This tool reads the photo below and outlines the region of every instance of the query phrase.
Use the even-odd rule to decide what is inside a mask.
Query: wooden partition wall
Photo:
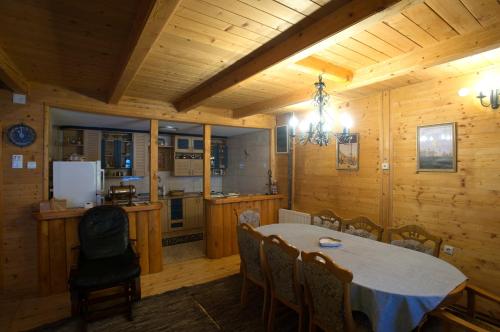
[[[78,223],[86,209],[72,209],[70,210],[41,212],[34,215],[38,224],[38,253],[39,291],[43,295],[67,291],[68,283],[68,278],[71,267],[75,262],[76,249],[79,243],[78,234]],[[160,217],[161,204],[157,203],[144,206],[125,207],[129,218],[129,237],[136,240],[136,248],[140,258],[141,274],[148,274],[162,271],[163,262],[162,253],[162,237]]]

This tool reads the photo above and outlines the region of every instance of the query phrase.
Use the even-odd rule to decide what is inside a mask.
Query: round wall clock
[[[36,139],[36,134],[35,130],[31,127],[27,125],[23,124],[18,124],[10,127],[7,131],[7,135],[11,143],[19,147],[25,147],[33,144]]]

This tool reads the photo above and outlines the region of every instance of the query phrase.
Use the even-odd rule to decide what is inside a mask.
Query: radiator
[[[310,224],[310,214],[298,211],[283,209],[279,209],[279,223],[289,223],[306,224]]]

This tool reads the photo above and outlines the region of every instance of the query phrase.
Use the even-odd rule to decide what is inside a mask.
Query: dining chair
[[[327,332],[355,331],[355,325],[351,309],[350,294],[350,288],[353,277],[352,272],[334,263],[330,258],[319,252],[302,252],[301,255],[304,280],[305,298],[309,311],[309,332],[316,331],[316,326]]]
[[[466,306],[458,305],[458,299],[453,298],[452,301],[447,301],[441,304],[438,309],[430,313],[430,316],[432,316],[442,320],[445,324],[445,328],[453,326],[472,331],[490,331],[498,327],[500,323],[497,318],[494,317],[494,314],[488,315],[476,312],[476,299],[478,297],[493,304],[496,304],[497,308],[500,307],[500,296],[476,286],[467,283],[464,288],[466,296]]]
[[[249,224],[253,227],[259,227],[261,219],[260,214],[260,209],[258,208],[251,208],[243,207],[245,208],[240,208],[234,209],[235,214],[237,218],[237,224],[239,225],[244,223]]]
[[[384,229],[366,217],[361,216],[351,219],[346,219],[342,221],[341,230],[346,233],[353,235],[378,241],[382,241],[382,238]]]
[[[315,213],[311,214],[311,218],[310,221],[311,225],[314,225],[322,227],[329,228],[334,230],[339,231],[341,226],[342,220],[336,213],[329,209],[325,209]]]
[[[279,301],[299,314],[299,331],[303,331],[305,322],[305,309],[301,287],[299,283],[298,264],[299,250],[292,246],[275,234],[264,238],[262,246],[262,256],[263,268],[267,276],[270,288],[270,301],[267,327],[267,331],[273,331],[276,308]]]
[[[261,246],[264,236],[257,231],[249,224],[244,223],[237,226],[237,235],[240,257],[241,261],[240,265],[240,269],[243,279],[241,293],[241,304],[246,306],[248,299],[248,293],[249,281],[265,290],[264,291],[264,295],[262,315],[264,320],[267,314],[268,292],[268,286],[265,275],[262,269],[261,258]]]
[[[438,257],[439,257],[440,248],[442,243],[442,238],[432,235],[423,228],[417,225],[408,225],[398,228],[389,229],[388,240],[390,244],[421,252]],[[428,242],[434,243],[432,247],[427,245]],[[397,239],[398,236],[401,239]]]

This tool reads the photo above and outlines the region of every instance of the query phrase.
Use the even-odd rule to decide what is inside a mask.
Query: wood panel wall
[[[35,293],[37,289],[37,247],[36,224],[31,216],[31,205],[42,200],[43,162],[43,103],[30,103],[26,105],[13,105],[11,93],[5,90],[0,90],[0,118],[3,134],[11,126],[18,123],[24,123],[35,129],[37,133],[37,138],[34,144],[25,148],[19,148],[14,146],[5,138],[2,143],[3,162],[2,167],[2,203],[4,207],[1,217],[3,234],[0,267],[3,271],[3,283],[1,288],[6,293],[14,292],[18,294]],[[24,167],[29,159],[37,162],[37,168],[33,170],[25,168],[21,169],[11,169],[11,158],[12,154],[23,154]]]
[[[457,90],[465,86],[473,88],[478,81],[482,73],[470,75],[433,80],[379,93],[336,106],[354,115],[355,125],[352,131],[360,133],[360,171],[336,171],[335,166],[335,145],[322,148],[309,145],[296,147],[294,209],[310,212],[324,208],[330,208],[344,217],[364,215],[387,227],[396,227],[408,224],[417,224],[444,238],[444,243],[455,247],[454,255],[450,256],[441,252],[440,257],[452,263],[464,272],[472,282],[494,292],[500,288],[500,165],[500,113],[480,105],[473,92],[468,97],[458,97]],[[416,172],[416,129],[417,125],[434,124],[446,122],[457,122],[457,145],[458,165],[456,173],[446,173]],[[380,171],[380,163],[385,160],[389,162],[391,167],[390,171]],[[287,170],[285,166],[277,168],[281,172]]]
[[[3,132],[13,124],[27,123],[37,131],[37,140],[31,147],[17,148],[4,139],[1,145],[3,159],[1,172],[3,176],[1,204],[5,207],[1,216],[2,238],[0,254],[0,277],[0,291],[13,296],[36,295],[38,290],[37,243],[36,221],[32,219],[32,204],[38,204],[43,198],[44,104],[72,110],[141,118],[222,125],[263,128],[273,128],[275,124],[274,117],[269,115],[259,115],[243,119],[233,119],[231,110],[200,108],[189,113],[177,114],[168,103],[133,98],[124,100],[119,105],[111,105],[63,88],[33,82],[26,105],[13,105],[10,91],[0,89],[0,120]],[[14,170],[9,167],[12,154],[23,154],[25,166],[28,160],[35,160],[38,166],[35,170],[22,169]]]

